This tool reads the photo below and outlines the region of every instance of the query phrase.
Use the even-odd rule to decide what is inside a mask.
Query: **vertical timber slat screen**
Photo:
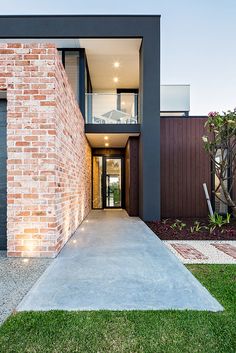
[[[162,218],[193,217],[203,217],[207,216],[208,212],[202,184],[206,182],[210,194],[211,188],[211,172],[210,159],[208,155],[204,150],[202,140],[204,133],[204,124],[207,118],[201,118],[193,117],[189,118],[163,117],[161,120],[161,214]]]

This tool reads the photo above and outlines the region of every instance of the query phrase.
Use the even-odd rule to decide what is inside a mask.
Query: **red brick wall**
[[[59,58],[57,56],[55,73],[56,83],[56,166],[57,171],[56,176],[56,182],[57,186],[56,193],[56,204],[57,234],[58,236],[57,243],[58,251],[76,229],[91,209],[91,150],[84,133],[84,120],[79,109],[72,90],[68,85],[67,77]]]
[[[83,120],[62,66],[59,62],[59,58],[55,46],[48,44],[26,44],[0,44],[0,89],[7,91],[8,110],[7,114],[8,178],[8,230],[8,256],[45,256],[54,257],[69,237],[89,211],[90,207],[90,180],[91,173],[90,148],[83,134]]]

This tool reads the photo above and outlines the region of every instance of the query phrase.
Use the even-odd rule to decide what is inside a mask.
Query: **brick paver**
[[[223,244],[219,243],[212,243],[211,245],[233,258],[236,259],[236,247],[230,244],[224,243]]]
[[[187,244],[181,243],[183,244],[176,243],[172,243],[171,245],[183,258],[188,259],[207,259],[207,257],[202,253],[198,250],[192,246]]]

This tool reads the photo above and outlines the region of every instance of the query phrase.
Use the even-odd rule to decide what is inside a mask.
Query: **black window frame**
[[[85,113],[86,115],[85,108],[86,107],[85,100],[85,94],[88,93],[92,93],[93,89],[88,65],[85,49],[83,48],[58,48],[58,51],[61,52],[62,56],[62,63],[65,69],[65,60],[66,52],[78,52],[79,54],[79,65],[78,84],[79,89],[78,90],[78,95],[76,98],[82,114],[85,121]],[[87,80],[86,84],[85,86],[85,80]],[[87,88],[87,93],[86,90],[86,86]],[[86,74],[87,71],[87,76]]]

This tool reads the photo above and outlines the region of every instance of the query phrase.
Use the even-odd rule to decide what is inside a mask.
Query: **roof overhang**
[[[0,38],[134,38],[136,37],[150,39],[156,36],[160,20],[160,15],[13,15],[3,16],[0,16]]]
[[[140,124],[85,124],[85,130],[86,136],[91,146],[96,148],[105,147],[105,143],[109,143],[109,147],[116,148],[125,147],[128,139],[131,136],[140,136]]]
[[[111,133],[105,134],[107,133],[86,133],[86,136],[92,148],[123,148],[126,146],[128,139],[132,136],[137,137],[140,135],[137,133]]]

